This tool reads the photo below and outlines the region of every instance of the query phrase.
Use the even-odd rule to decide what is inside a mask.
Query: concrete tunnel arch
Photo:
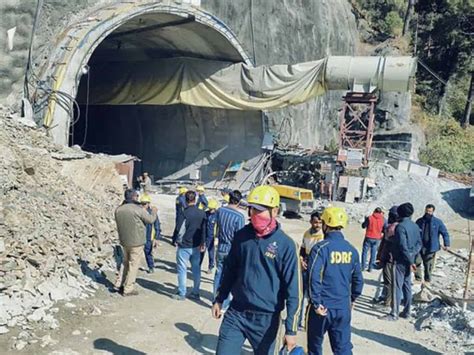
[[[242,62],[252,65],[250,59],[232,31],[221,21],[214,16],[193,6],[156,4],[120,4],[103,7],[69,27],[67,31],[63,34],[45,71],[52,80],[51,85],[53,89],[66,93],[72,97],[76,98],[79,88],[85,77],[83,70],[99,51],[108,38],[115,35],[128,32],[141,33],[138,25],[142,19],[163,18],[168,22],[178,26],[185,27],[189,23],[196,27],[197,44],[203,46],[201,53],[193,52],[193,48],[177,49],[178,54],[185,56],[194,55],[198,57],[233,62]],[[188,133],[188,145],[194,145],[194,150],[189,148],[182,160],[189,162],[193,159],[189,156],[199,150],[199,144],[193,136],[205,134],[213,129],[205,126],[204,121],[224,119],[236,121],[243,119],[247,120],[249,112],[224,112],[228,110],[203,109],[192,107],[187,107],[187,111],[192,115],[199,118],[198,129]],[[61,106],[56,104],[55,100],[50,100],[44,118],[44,125],[50,128],[50,133],[56,143],[67,145],[70,138],[70,128],[73,118]],[[251,155],[248,151],[243,158],[248,159],[260,153],[260,147],[263,136],[263,130],[261,122],[261,112],[256,111],[250,114],[253,118],[253,127],[244,124],[235,129],[243,130],[242,134],[249,134],[253,143]],[[145,38],[146,46],[153,46],[153,38]],[[215,43],[206,42],[207,37],[212,34]],[[217,149],[210,149],[211,155],[222,153]],[[150,24],[142,23],[144,29]],[[168,171],[162,175],[173,175]],[[181,173],[187,173],[186,169],[182,169]],[[168,46],[173,47],[172,39]],[[258,132],[251,132],[255,127]],[[176,179],[181,176],[175,174]],[[124,153],[136,153],[131,151]]]

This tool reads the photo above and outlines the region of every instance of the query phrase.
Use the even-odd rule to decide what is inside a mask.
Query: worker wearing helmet
[[[217,211],[219,206],[217,200],[213,199],[209,199],[208,204],[208,209],[206,212],[207,219],[206,232],[206,249],[201,254],[201,258],[200,262],[201,266],[207,249],[208,255],[208,261],[209,261],[207,274],[211,274],[215,266],[215,243],[217,232],[217,215]]]
[[[206,196],[205,195],[205,190],[204,186],[200,185],[196,187],[196,191],[198,195],[197,201],[197,205],[199,209],[203,210],[207,210],[208,206],[208,200]]]
[[[144,248],[145,257],[148,269],[147,272],[152,274],[154,271],[154,262],[153,251],[155,244],[160,238],[161,233],[160,222],[158,215],[156,213],[156,219],[154,223],[146,225],[146,242]],[[139,201],[144,207],[151,216],[153,213],[151,206],[151,197],[145,193],[140,197]]]
[[[180,216],[184,211],[187,206],[185,195],[185,193],[189,190],[185,187],[180,187],[178,190],[178,195],[176,199],[176,208],[175,225],[175,230]],[[173,239],[172,241],[173,245],[176,245],[176,241]]]
[[[229,254],[224,265],[223,276],[213,305],[212,312],[214,318],[221,318],[222,304],[232,290],[233,298],[221,324],[216,353],[224,355],[239,352],[246,339],[250,342],[255,354],[267,354],[274,353],[276,349],[276,339],[280,323],[280,315],[286,305],[285,340],[287,348],[290,352],[296,345],[296,337],[302,292],[300,265],[296,243],[282,231],[276,219],[279,207],[280,197],[277,191],[269,186],[258,186],[248,195],[251,223],[236,232]]]
[[[328,331],[332,351],[336,354],[352,354],[351,333],[351,313],[352,305],[357,297],[361,295],[363,286],[363,280],[358,252],[349,242],[345,240],[341,230],[346,227],[348,219],[345,209],[336,207],[327,207],[321,217],[323,222],[324,240],[318,243],[312,248],[308,262],[309,272],[309,293],[310,303],[307,308],[307,329],[308,355],[322,354],[323,335]]]

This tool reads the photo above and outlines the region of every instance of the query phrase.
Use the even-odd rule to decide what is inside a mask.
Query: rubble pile
[[[106,157],[87,154],[77,149],[67,148],[53,144],[42,129],[28,127],[5,108],[0,106],[0,334],[8,332],[10,327],[20,326],[24,329],[29,329],[33,326],[56,328],[58,323],[51,311],[55,302],[87,297],[97,288],[96,280],[104,269],[112,267],[113,245],[116,237],[113,213],[121,198],[121,184],[113,165]],[[87,186],[83,183],[86,176],[89,182]],[[106,177],[109,181],[96,181]],[[76,183],[75,178],[82,183]]]
[[[430,203],[435,205],[437,215],[442,218],[448,218],[460,214],[468,214],[473,211],[468,210],[470,206],[469,197],[469,187],[460,183],[455,181],[427,176],[421,176],[398,170],[387,164],[377,162],[371,164],[369,171],[369,177],[375,181],[376,187],[369,191],[367,200],[357,204],[348,205],[347,209],[352,218],[357,219],[361,219],[375,208],[379,206],[387,210],[392,206],[406,202],[411,202],[415,208],[415,213],[422,214],[426,204]]]
[[[428,304],[419,304],[415,306],[414,312],[416,321],[415,326],[417,330],[429,330],[433,332],[438,333],[440,337],[447,337],[451,340],[446,345],[449,353],[464,353],[464,351],[470,351],[474,350],[474,312],[468,310],[464,311],[459,307],[448,306],[439,299],[436,299]]]

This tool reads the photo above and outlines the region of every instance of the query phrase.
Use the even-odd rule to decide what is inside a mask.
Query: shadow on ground
[[[193,326],[186,323],[176,323],[175,327],[184,333],[184,338],[188,345],[198,353],[205,355],[210,355],[215,354],[215,351],[217,344],[218,337],[213,334],[203,334],[196,330]],[[246,355],[254,354],[246,344],[242,349],[241,354]]]
[[[114,355],[146,355],[146,352],[139,351],[129,347],[121,345],[110,339],[104,338],[99,338],[94,341],[94,348],[100,350],[108,351]]]
[[[352,333],[358,336],[372,341],[377,342],[385,346],[390,348],[399,350],[410,354],[437,355],[441,355],[442,353],[431,350],[419,344],[415,343],[409,341],[385,334],[367,330],[359,329],[352,327]]]
[[[93,269],[89,266],[88,262],[82,259],[78,259],[78,263],[80,266],[82,273],[93,281],[101,285],[102,285],[110,291],[113,289],[114,285],[107,277],[105,274],[97,269]]]

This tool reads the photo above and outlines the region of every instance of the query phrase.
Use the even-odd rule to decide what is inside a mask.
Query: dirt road
[[[203,273],[201,301],[174,301],[170,296],[176,293],[175,250],[169,243],[169,238],[165,238],[157,252],[158,263],[155,274],[139,273],[138,281],[140,296],[125,298],[108,292],[107,287],[114,276],[110,274],[103,282],[98,292],[93,298],[71,302],[67,307],[63,304],[56,315],[60,322],[60,328],[56,330],[35,331],[38,338],[49,334],[53,340],[49,346],[41,347],[42,340],[29,345],[22,351],[8,349],[12,342],[0,341],[1,354],[125,354],[129,355],[150,354],[214,354],[220,321],[213,320],[210,314],[213,275]],[[358,301],[353,312],[353,341],[355,354],[437,354],[446,353],[444,345],[448,339],[435,338],[429,331],[416,331],[413,324],[405,320],[390,324],[377,318],[384,314],[372,307],[370,301],[374,294],[377,275],[364,273],[366,282],[363,295]],[[170,196],[155,195],[153,198],[158,206],[164,235],[169,236],[174,222],[174,198]],[[281,219],[283,229],[298,241],[308,224],[304,221]],[[348,227],[349,239],[359,248],[362,240],[362,232],[356,225]],[[300,344],[305,345],[305,332],[299,334]],[[241,354],[251,354],[249,346],[244,346]],[[331,353],[328,342],[325,347],[327,353]],[[19,332],[12,331],[9,336]],[[188,286],[192,286],[189,278]]]

